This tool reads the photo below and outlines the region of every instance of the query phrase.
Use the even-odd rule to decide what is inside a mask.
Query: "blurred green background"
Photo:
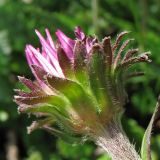
[[[146,72],[144,77],[135,78],[129,81],[126,86],[129,96],[129,101],[126,106],[125,116],[123,118],[123,125],[126,132],[130,139],[136,146],[137,151],[139,151],[143,134],[148,124],[154,109],[158,95],[160,92],[160,0],[76,0],[0,0],[0,160],[86,160],[108,160],[107,156],[98,148],[93,143],[88,142],[83,145],[75,146],[70,145],[43,131],[39,130],[34,132],[29,136],[26,131],[26,126],[30,125],[31,121],[27,115],[19,115],[17,112],[17,106],[12,100],[14,95],[13,88],[19,87],[17,79],[17,75],[25,76],[29,78],[33,77],[25,59],[24,52],[25,44],[31,43],[35,46],[39,45],[38,39],[34,32],[35,27],[43,33],[45,28],[49,28],[53,36],[58,27],[71,37],[74,37],[73,31],[74,27],[78,25],[82,27],[87,34],[92,34],[96,33],[100,38],[110,35],[114,38],[120,31],[127,30],[131,31],[129,37],[134,37],[136,41],[131,45],[140,47],[140,51],[151,51],[151,55],[153,62],[149,64],[141,64],[135,68]],[[158,124],[154,129],[152,141],[152,155],[154,160],[160,160],[160,130]]]

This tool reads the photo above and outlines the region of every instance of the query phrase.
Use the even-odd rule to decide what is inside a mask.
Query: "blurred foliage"
[[[159,19],[160,11],[160,0],[154,0],[150,1],[144,0],[97,0],[97,5],[94,0],[81,0],[77,1],[71,0],[16,0],[1,0],[0,3],[0,160],[5,160],[7,152],[6,145],[8,142],[7,133],[12,130],[15,134],[16,142],[18,149],[19,159],[30,160],[85,160],[93,159],[104,160],[109,160],[95,145],[89,142],[83,145],[77,146],[71,146],[43,131],[36,131],[30,135],[27,135],[26,130],[26,126],[30,124],[31,120],[27,119],[24,115],[17,114],[17,107],[12,100],[13,94],[13,88],[17,88],[18,85],[16,75],[24,75],[27,77],[33,77],[25,59],[24,52],[25,44],[31,43],[35,46],[39,46],[38,39],[34,33],[34,29],[37,28],[43,33],[45,27],[49,28],[53,35],[58,27],[73,38],[73,28],[78,25],[82,27],[86,33],[91,34],[95,33],[101,38],[108,35],[115,36],[121,31],[126,30],[131,31],[130,36],[135,38],[136,42],[133,43],[133,46],[139,46],[141,52],[150,50],[153,54],[151,55],[153,62],[149,64],[142,64],[132,70],[143,70],[147,74],[143,77],[135,78],[129,81],[126,87],[129,95],[129,103],[127,103],[126,108],[125,117],[123,117],[123,125],[131,141],[136,144],[137,151],[139,151],[143,134],[148,124],[154,109],[156,102],[156,98],[160,92],[160,23]],[[152,139],[153,159],[156,160],[160,159],[160,129],[155,126],[153,137]]]

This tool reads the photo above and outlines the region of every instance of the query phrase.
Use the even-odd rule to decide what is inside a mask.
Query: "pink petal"
[[[50,30],[46,29],[45,30],[47,37],[47,39],[49,43],[49,44],[52,48],[56,50],[55,46],[49,31]]]
[[[31,57],[27,49],[27,47],[26,45],[25,53],[27,61],[29,65],[29,66],[33,64],[32,58]]]
[[[73,50],[75,43],[75,41],[67,37],[61,30],[57,30],[56,34],[61,45],[65,52],[67,56],[70,60],[73,59]]]
[[[34,56],[35,54],[35,57],[39,62],[45,71],[58,77],[59,77],[59,75],[53,66],[40,54],[41,53],[37,51],[33,46],[29,45],[28,48],[33,54]]]
[[[29,48],[29,45],[26,45],[26,50],[25,48],[26,56],[27,60],[30,67],[33,63],[34,64],[38,66],[42,66],[41,65],[37,59],[34,55]]]
[[[87,37],[86,40],[86,47],[87,53],[89,53],[93,45],[96,43],[97,39],[92,37]]]
[[[52,46],[48,44],[44,38],[38,30],[35,30],[36,33],[39,38],[40,41],[45,50],[48,50],[54,57],[55,58],[57,59],[57,54],[55,48],[56,47],[52,48]],[[53,45],[53,44],[52,43],[52,45]]]
[[[41,42],[42,46],[43,52],[42,52],[45,57],[47,58],[48,62],[50,62],[55,68],[59,74],[59,76],[64,77],[64,75],[58,62],[57,54],[55,50],[48,45],[46,41],[40,33],[36,30],[36,34],[37,34]],[[51,40],[49,40],[52,46],[53,45],[54,45],[50,35],[48,31],[45,32],[48,34],[48,38]]]
[[[85,39],[85,35],[81,28],[78,26],[79,27],[75,27],[75,34],[78,39],[83,40]]]

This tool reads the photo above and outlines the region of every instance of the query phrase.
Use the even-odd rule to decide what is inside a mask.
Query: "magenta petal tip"
[[[56,32],[56,35],[61,45],[61,46],[65,52],[67,56],[70,60],[73,58],[73,50],[75,43],[75,41],[66,36],[62,31],[58,29]]]
[[[78,27],[75,27],[75,34],[78,39],[83,40],[85,39],[85,35],[80,26],[76,26]]]

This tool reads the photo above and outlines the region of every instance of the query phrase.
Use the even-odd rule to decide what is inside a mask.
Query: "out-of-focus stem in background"
[[[141,12],[141,28],[142,40],[144,46],[145,44],[145,39],[147,38],[145,38],[147,30],[147,25],[148,13],[147,0],[141,0],[140,3],[142,9]]]
[[[10,130],[7,135],[7,139],[8,141],[6,145],[6,160],[18,160],[19,159],[18,156],[19,152],[18,154],[18,149],[16,135],[14,131],[12,130]]]
[[[91,6],[92,4],[92,17],[93,21],[94,33],[97,35],[99,35],[99,29],[98,18],[98,14],[99,10],[98,12],[99,3],[98,0],[92,0],[91,4],[92,2]]]

